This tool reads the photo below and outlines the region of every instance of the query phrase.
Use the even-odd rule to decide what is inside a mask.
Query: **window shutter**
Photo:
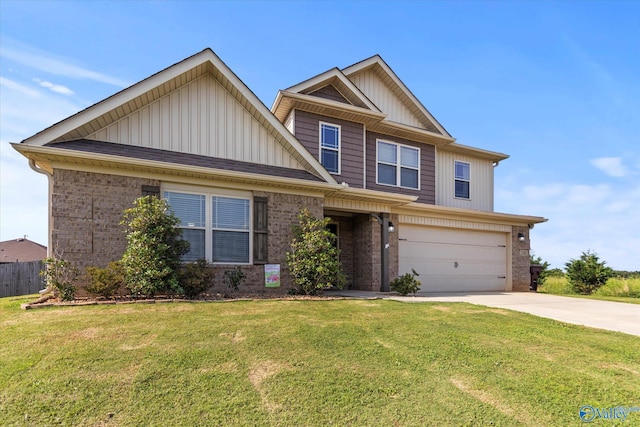
[[[144,196],[155,196],[159,198],[160,196],[160,187],[156,186],[142,185],[141,192],[143,197]]]
[[[268,261],[268,199],[265,197],[254,197],[254,256],[253,258],[254,264],[266,264]]]

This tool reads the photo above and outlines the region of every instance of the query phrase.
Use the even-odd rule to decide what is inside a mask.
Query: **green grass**
[[[458,303],[428,303],[412,304],[386,300],[269,300],[202,303],[167,303],[53,308],[23,311],[18,308],[25,298],[0,298],[0,425],[210,426],[219,425],[277,426],[350,425],[374,426],[582,425],[577,414],[581,404],[597,407],[640,405],[640,338],[618,333],[600,331],[514,312]],[[631,413],[629,426],[640,422],[640,413]]]
[[[608,280],[606,284],[591,295],[588,296],[576,294],[570,286],[566,277],[548,277],[543,285],[538,288],[538,292],[587,298],[594,299],[615,301],[640,304],[640,278],[612,278]]]

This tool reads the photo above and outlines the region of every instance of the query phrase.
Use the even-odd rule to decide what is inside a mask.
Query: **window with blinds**
[[[190,243],[190,251],[183,256],[183,260],[188,262],[203,259],[217,263],[240,263],[245,264],[250,262],[250,237],[251,229],[250,200],[246,198],[225,197],[208,194],[197,194],[169,191],[165,191],[164,196],[167,200],[173,212],[180,220],[179,226],[182,230],[182,238]]]

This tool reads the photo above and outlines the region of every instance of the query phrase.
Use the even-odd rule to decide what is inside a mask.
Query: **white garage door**
[[[417,278],[422,282],[421,291],[434,292],[484,291],[506,291],[506,263],[507,259],[506,248],[507,233],[459,230],[403,224],[399,229],[399,273],[403,274],[414,269],[421,275]]]

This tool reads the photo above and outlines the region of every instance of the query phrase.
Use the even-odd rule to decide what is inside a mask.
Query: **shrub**
[[[208,289],[212,286],[213,273],[206,260],[200,259],[195,262],[186,264],[181,267],[179,271],[179,282],[185,296],[190,298],[194,298]]]
[[[542,269],[538,278],[538,287],[544,284],[547,278],[551,275],[551,271],[549,269],[550,263],[543,261],[541,257],[536,257],[533,253],[530,257],[530,263],[533,265],[538,265],[542,267]]]
[[[419,289],[422,283],[415,278],[420,275],[413,269],[411,273],[407,273],[393,280],[390,284],[390,288],[394,291],[399,293],[404,296],[410,293],[415,294]]]
[[[88,267],[86,271],[90,284],[85,286],[84,289],[88,292],[108,299],[113,297],[125,284],[125,274],[123,266],[121,262],[116,261],[114,262],[110,262],[106,268]]]
[[[181,262],[181,256],[189,251],[189,243],[181,239],[181,229],[177,228],[181,221],[171,212],[167,201],[153,196],[144,196],[135,200],[132,208],[126,209],[121,224],[125,226],[127,235],[127,247],[122,259],[128,290],[135,296],[153,296],[159,291],[173,291],[177,293],[183,292],[178,281],[177,272]]]
[[[226,287],[225,291],[225,295],[229,295],[233,291],[239,291],[239,285],[242,283],[246,276],[239,266],[232,270],[225,271],[223,275],[223,281]]]
[[[286,261],[294,283],[303,294],[313,295],[335,286],[342,289],[345,279],[341,269],[339,258],[339,251],[335,245],[336,236],[327,229],[330,218],[317,219],[304,207],[298,215],[298,224],[293,226],[293,237],[290,247],[290,251],[286,253]]]
[[[566,272],[569,283],[575,292],[580,294],[589,295],[605,284],[609,278],[613,276],[613,270],[605,265],[606,261],[600,261],[597,254],[588,251],[582,253],[580,259],[571,259],[566,265]]]
[[[54,295],[58,296],[64,301],[72,301],[75,297],[76,288],[74,284],[78,276],[79,272],[78,268],[72,265],[72,263],[63,259],[57,252],[53,257],[49,257],[44,259],[45,268],[40,273],[46,284],[54,289]]]

